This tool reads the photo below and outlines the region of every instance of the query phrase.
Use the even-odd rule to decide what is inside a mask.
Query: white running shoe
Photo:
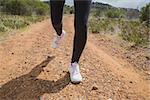
[[[66,33],[63,29],[62,32],[63,33],[59,36],[57,35],[54,39],[51,47],[54,48],[58,48],[60,44],[64,38],[64,37]]]
[[[79,66],[77,62],[73,63],[72,62],[69,68],[70,78],[72,83],[80,83],[82,81],[82,77],[80,73]]]

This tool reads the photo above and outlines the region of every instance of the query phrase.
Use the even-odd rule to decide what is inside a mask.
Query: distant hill
[[[92,8],[107,9],[112,8],[114,7],[108,4],[101,3],[97,2],[93,2],[92,4]]]
[[[49,1],[41,1],[47,4],[49,4]]]
[[[97,2],[93,2],[92,5],[92,9],[96,9],[100,11],[98,12],[107,12],[109,10],[118,10],[118,9],[124,12],[125,17],[128,19],[134,19],[139,18],[139,15],[140,13],[138,9],[128,8],[123,8],[117,7],[119,8],[110,5],[108,4],[101,3]]]

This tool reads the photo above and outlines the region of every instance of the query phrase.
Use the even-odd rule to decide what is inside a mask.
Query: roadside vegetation
[[[39,0],[0,0],[0,30],[1,36],[9,31],[16,29],[20,29],[25,27],[33,23],[35,23],[43,20],[48,17],[49,17],[50,11],[49,6],[49,2],[45,1],[46,2],[42,2]],[[72,14],[73,12],[73,7],[72,7],[65,5],[64,12],[66,14]]]
[[[33,23],[41,21],[44,19],[44,16],[23,16],[13,15],[15,16],[9,15],[1,15],[0,18],[0,23],[1,21],[0,26],[0,32],[5,32],[16,29],[20,29],[25,27]]]
[[[139,12],[139,16],[137,16],[134,18],[130,19],[130,18],[127,11],[123,9],[117,9],[111,8],[107,10],[104,11],[106,12],[101,11],[101,9],[95,9],[95,7],[92,11],[92,14],[91,14],[89,26],[90,26],[90,31],[93,33],[104,33],[117,34],[124,40],[132,43],[136,45],[144,46],[149,44],[150,28],[150,15],[149,17],[150,11],[150,4],[147,4],[145,8],[144,6]]]
[[[34,14],[35,15],[46,15],[49,9],[49,6],[48,5],[44,3],[39,0],[2,0],[0,1],[1,7],[2,5],[1,11],[7,13],[7,14],[16,15],[26,16],[30,16]]]
[[[13,30],[15,29],[19,29],[24,28],[29,25],[33,23],[35,23],[41,21],[45,19],[49,13],[49,5],[40,1],[41,0],[0,0],[0,37],[2,37],[4,35],[8,34],[8,32]]]

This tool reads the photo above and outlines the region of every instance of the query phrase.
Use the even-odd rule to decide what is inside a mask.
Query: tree
[[[144,7],[141,9],[140,14],[140,20],[141,22],[145,22],[147,26],[150,26],[150,3],[148,4]]]
[[[3,12],[7,12],[14,15],[32,15],[34,13],[38,15],[45,15],[48,11],[49,10],[48,5],[44,3],[39,0],[9,0],[5,1],[7,0],[3,0],[0,2],[1,4],[2,7],[3,5]]]
[[[124,16],[124,12],[121,10],[119,9],[115,10],[117,9],[113,9],[109,10],[106,14],[106,16],[109,18],[122,18]]]

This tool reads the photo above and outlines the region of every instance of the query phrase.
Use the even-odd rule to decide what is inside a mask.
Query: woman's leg
[[[65,1],[66,0],[50,0],[51,15],[51,18],[52,24],[58,36],[59,35],[60,36],[62,32],[62,23],[63,9]]]
[[[75,21],[74,25],[75,29],[74,44],[73,49],[72,61],[71,61],[72,63],[77,62],[78,64],[81,55],[85,46],[87,39],[87,25],[89,13],[91,4],[91,0],[81,0],[83,1],[78,0],[74,0],[75,10]]]

